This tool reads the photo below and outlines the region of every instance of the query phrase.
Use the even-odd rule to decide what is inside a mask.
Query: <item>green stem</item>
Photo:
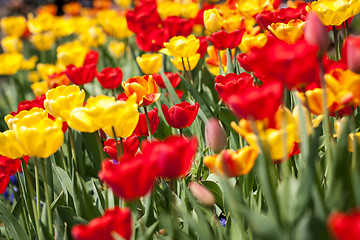
[[[333,31],[335,46],[336,57],[336,61],[338,61],[340,57],[339,48],[338,44],[339,45],[337,30],[335,26],[333,26]]]
[[[225,72],[222,66],[222,64],[220,50],[217,50],[219,60],[219,64],[220,74],[219,72],[220,75],[225,74]]]
[[[116,100],[117,98],[117,97],[115,89],[113,87],[112,92],[112,93],[115,98]]]
[[[96,139],[100,155],[101,161],[104,159],[105,159],[103,148],[100,138],[100,132],[99,130],[97,134],[94,135],[96,135]]]
[[[75,171],[77,171],[77,161],[75,147],[75,143],[73,135],[73,132],[71,128],[69,126],[68,130],[69,128],[69,134],[71,149],[72,154],[74,161]]]
[[[120,147],[121,153],[124,153],[123,140],[122,136],[121,138],[120,136]]]
[[[189,74],[185,65],[184,59],[185,58],[181,57],[183,69],[184,70],[184,74],[188,81],[189,80],[190,82],[190,77],[188,76]]]
[[[193,84],[194,82],[191,70],[189,58],[187,58],[187,62],[189,70],[188,68],[188,75],[189,73],[191,83]]]
[[[143,106],[145,114],[148,131],[150,143],[152,141],[152,137],[150,123],[148,115],[147,108],[146,106]]]
[[[35,177],[36,193],[36,203],[37,215],[40,216],[40,196],[39,183],[39,179],[38,168],[37,159],[38,158],[34,157],[34,161]]]
[[[41,158],[41,162],[43,170],[44,178],[44,187],[45,191],[46,205],[47,210],[48,222],[50,230],[51,237],[54,233],[53,230],[53,222],[51,210],[50,203],[50,199],[48,185],[47,175],[45,166],[45,162],[44,158]]]
[[[122,153],[122,150],[120,153],[120,149],[119,144],[117,140],[116,132],[113,126],[112,129],[112,130],[116,146],[117,154],[117,161],[119,161]]]

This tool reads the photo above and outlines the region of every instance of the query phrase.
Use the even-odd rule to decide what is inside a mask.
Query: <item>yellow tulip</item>
[[[57,37],[63,37],[68,36],[74,33],[75,31],[74,22],[71,18],[57,17],[56,19],[55,17],[54,23],[51,29],[51,32]]]
[[[245,17],[250,18],[256,14],[264,11],[270,11],[274,10],[273,5],[273,4],[275,0],[241,0],[243,1],[239,1],[236,5],[237,8]]]
[[[235,152],[234,150],[230,149],[224,150],[219,154],[211,156],[207,156],[203,159],[204,165],[208,167],[212,172],[218,175],[230,177],[234,177],[248,174],[252,168],[256,159],[258,154],[256,149],[255,149],[250,146],[245,146],[244,148],[240,149]]]
[[[249,52],[249,51],[252,47],[261,48],[265,45],[267,41],[267,37],[266,34],[262,33],[255,35],[245,33],[243,36],[241,43],[239,46],[240,50],[245,53]]]
[[[122,101],[117,101],[112,97],[101,95],[96,97],[90,97],[84,107],[75,108],[71,111],[69,120],[68,121],[69,126],[72,128],[82,132],[93,132],[102,128],[107,129],[113,127],[115,127],[123,122],[124,125],[126,123],[128,127],[132,124],[127,123],[127,119],[121,118],[118,116],[124,116],[129,117],[129,112],[134,113],[133,107],[137,110],[136,99],[136,95],[131,96],[126,102]],[[131,122],[136,120],[135,129],[137,122],[136,118],[131,115]],[[123,134],[124,132],[119,130],[119,134]]]
[[[181,4],[181,11],[180,15],[181,17],[186,19],[195,18],[197,15],[200,9],[199,10],[199,5],[197,3],[193,2],[190,1],[189,3]]]
[[[0,55],[0,75],[14,75],[21,67],[23,61],[23,57],[21,54],[17,53],[3,53],[1,54]]]
[[[157,10],[159,14],[162,19],[172,16],[179,16],[185,18],[185,19],[194,18],[196,17],[199,11],[199,7],[197,3],[192,2],[186,3],[182,3],[171,1],[164,1],[157,4]]]
[[[82,33],[79,37],[80,40],[85,46],[90,47],[97,47],[102,45],[106,42],[107,38],[101,27],[94,26],[89,28],[88,31]]]
[[[44,12],[35,17],[31,14],[28,14],[28,21],[27,23],[29,31],[33,34],[37,34],[51,30],[54,24],[55,17],[49,13]]]
[[[352,14],[357,12],[356,7],[356,1],[342,0],[319,0],[311,3],[310,8],[308,5],[306,10],[310,11],[310,9],[316,13],[324,25],[331,26],[329,25],[336,26],[340,25],[349,18],[355,15]]]
[[[49,79],[49,75],[52,75],[50,74],[61,72],[61,70],[56,66],[52,64],[48,64],[38,63],[36,66],[37,72],[40,78],[44,81],[48,81]]]
[[[12,16],[8,17],[5,17],[1,19],[1,29],[4,34],[8,36],[12,36],[21,37],[24,33],[26,30],[26,18],[23,16]]]
[[[27,75],[27,80],[33,83],[38,82],[40,79],[38,74],[37,71],[30,71]]]
[[[100,19],[100,23],[106,33],[118,39],[122,39],[131,37],[134,33],[128,28],[127,21],[125,16],[119,16],[115,15],[117,16],[109,16],[103,19]]]
[[[30,42],[34,45],[37,50],[42,51],[46,51],[51,49],[54,44],[55,40],[55,36],[53,33],[49,32],[43,32],[45,33],[40,33],[32,35],[30,38]]]
[[[75,33],[80,34],[86,31],[91,27],[97,25],[96,19],[84,16],[75,16],[70,19],[72,23],[72,27],[74,28]]]
[[[360,132],[356,132],[358,133],[353,134],[355,133],[350,133],[348,137],[348,151],[353,152],[354,152],[354,146],[353,148],[354,142],[355,140],[358,145],[360,142]]]
[[[42,82],[36,82],[32,84],[31,83],[31,88],[35,96],[40,96],[46,93],[49,89],[48,82],[44,81],[40,81]]]
[[[305,24],[306,23],[298,19],[292,19],[294,20],[290,20],[287,24],[283,23],[272,23],[268,28],[277,38],[286,42],[289,44],[293,44],[303,35]]]
[[[122,42],[114,40],[113,40],[108,44],[108,48],[112,56],[116,57],[114,58],[119,58],[123,56],[125,51],[125,44]]]
[[[133,2],[130,0],[115,0],[115,3],[120,6],[126,9],[130,7],[130,4]]]
[[[62,68],[65,69],[67,65],[72,64],[78,67],[82,66],[84,63],[85,58],[88,52],[89,52],[89,48],[85,46],[79,41],[75,40],[76,41],[68,42],[57,47],[57,65]]]
[[[1,39],[1,46],[4,52],[7,53],[17,53],[22,51],[23,44],[20,38],[16,36],[8,36]]]
[[[204,13],[204,24],[207,30],[211,33],[216,32],[221,29],[221,28],[223,24],[223,20],[219,13],[217,9],[214,8],[214,9],[205,10]]]
[[[152,75],[146,75],[142,77],[137,76],[132,78],[127,79],[126,82],[122,81],[122,86],[125,92],[128,97],[132,96],[135,93],[137,97],[137,104],[140,106],[147,106],[156,101],[159,99],[161,94],[158,92],[158,88],[156,83]]]
[[[165,42],[164,44],[165,48],[161,49],[160,52],[164,53],[164,54],[176,57],[181,57],[185,58],[190,57],[196,55],[197,51],[200,46],[200,41],[193,35],[191,35],[186,38],[182,36],[176,36],[170,39],[170,42]]]
[[[28,59],[23,58],[22,64],[21,67],[22,70],[30,70],[34,69],[38,60],[38,57],[35,55],[33,56]]]
[[[25,151],[23,149],[17,139],[15,134],[13,130],[8,130],[1,133],[0,134],[0,154],[9,158],[16,159],[20,158],[26,155]]]
[[[158,73],[160,69],[162,66],[162,55],[160,54],[144,54],[140,57],[137,57],[136,60],[143,73],[146,74],[150,75],[151,74]]]
[[[119,108],[117,113],[116,116],[118,118],[119,122],[115,125],[113,127],[117,138],[118,137],[129,137],[133,132],[137,125],[139,119],[138,106],[136,102],[136,97],[137,96],[133,95],[125,102],[126,101],[119,101],[123,103],[122,104]],[[112,127],[105,127],[107,128],[103,128],[104,132],[109,136],[114,138],[113,130]]]
[[[186,70],[189,70],[189,66],[190,66],[190,70],[192,70],[197,66],[198,62],[200,59],[200,54],[196,54],[196,55],[186,58],[182,60],[182,58],[180,57],[171,58],[170,60],[175,66],[179,71],[184,71],[183,62],[181,61],[184,61],[185,66]]]
[[[58,120],[51,120],[47,115],[46,111],[42,109],[37,108],[33,108],[34,110],[20,112],[19,114],[12,119],[12,128],[15,134],[18,141],[26,154],[27,155],[33,157],[47,158],[58,150],[61,146],[63,142],[64,138],[64,134],[62,131],[62,122]]]
[[[46,98],[44,101],[44,106],[47,111],[54,117],[59,118],[63,121],[67,121],[69,119],[70,113],[74,108],[78,107],[82,107],[84,102],[85,96],[85,92],[75,85],[66,86],[63,85],[49,90],[46,94]]]

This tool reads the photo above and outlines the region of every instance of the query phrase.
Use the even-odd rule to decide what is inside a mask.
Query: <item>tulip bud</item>
[[[207,30],[212,33],[217,31],[220,30],[223,24],[223,20],[219,13],[217,9],[209,9],[204,12],[204,24]]]
[[[306,41],[310,44],[315,45],[319,47],[319,51],[321,55],[328,49],[330,43],[330,39],[329,38],[328,33],[324,25],[316,14],[316,13],[311,12],[307,15],[306,22],[306,23],[304,31],[304,36]]]
[[[215,199],[212,193],[205,187],[195,182],[191,182],[189,185],[190,190],[193,195],[202,205],[209,206],[209,207],[214,205],[215,203]]]
[[[227,140],[226,139],[226,134],[224,130],[221,126],[219,122],[216,118],[211,118],[206,125],[206,136],[207,144],[215,153],[219,153],[220,152],[225,148]]]
[[[347,38],[345,42],[346,50],[347,54],[346,55],[346,59],[348,66],[349,69],[354,72],[360,74],[360,37],[357,37],[351,36]]]

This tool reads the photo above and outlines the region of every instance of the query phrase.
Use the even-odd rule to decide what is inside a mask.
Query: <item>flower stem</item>
[[[50,200],[49,193],[48,184],[47,175],[45,167],[45,162],[44,158],[41,158],[41,162],[43,170],[44,178],[44,187],[45,191],[46,205],[47,210],[48,222],[50,230],[50,233],[53,237],[54,232],[53,231],[53,222],[51,210],[50,204]]]
[[[187,62],[189,70],[188,68],[188,75],[189,73],[191,83],[193,84],[194,82],[191,70],[189,58],[187,58]]]
[[[69,135],[71,148],[72,154],[74,161],[75,172],[76,170],[77,172],[77,161],[75,147],[75,143],[73,135],[73,132],[71,128],[69,126],[68,130],[69,128]]]
[[[143,106],[145,114],[148,131],[150,143],[152,140],[152,136],[151,132],[150,123],[147,110],[146,106]]]
[[[117,159],[115,160],[119,161],[120,159],[120,157],[122,153],[122,151],[120,151],[119,143],[118,143],[115,129],[116,128],[112,127],[112,131],[114,136],[114,138],[116,145],[117,155]]]
[[[35,173],[35,177],[36,193],[36,203],[37,215],[40,216],[40,196],[39,183],[39,179],[38,168],[37,159],[38,158],[34,157],[34,161],[35,161],[34,165]]]
[[[338,44],[339,45],[337,30],[335,26],[333,26],[334,43],[335,45],[336,61],[338,61],[340,57],[339,48]]]

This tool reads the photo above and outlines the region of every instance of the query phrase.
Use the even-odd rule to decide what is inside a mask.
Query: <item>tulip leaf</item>
[[[235,73],[233,64],[232,59],[232,54],[231,49],[227,49],[226,53],[227,61],[227,73],[234,73],[234,71]]]
[[[59,179],[61,184],[64,191],[69,192],[69,194],[73,197],[74,195],[72,186],[72,182],[70,178],[66,172],[61,168],[55,165],[53,165],[55,172]]]
[[[214,196],[215,198],[215,202],[218,207],[219,207],[222,211],[224,207],[223,200],[223,193],[220,187],[213,181],[202,181],[201,184],[205,186]]]
[[[164,72],[162,72],[160,73],[167,90],[168,90],[169,93],[171,98],[174,102],[175,104],[179,104],[181,101],[175,91],[166,75],[165,76]]]
[[[4,223],[6,228],[9,232],[12,237],[17,240],[23,240],[30,239],[23,228],[15,217],[8,209],[3,203],[0,199],[0,218],[3,223]]]
[[[98,199],[100,203],[100,211],[103,212],[104,212],[105,208],[105,201],[103,193],[100,191],[94,180],[94,179],[90,182],[92,182],[93,190],[94,190],[95,200]]]

